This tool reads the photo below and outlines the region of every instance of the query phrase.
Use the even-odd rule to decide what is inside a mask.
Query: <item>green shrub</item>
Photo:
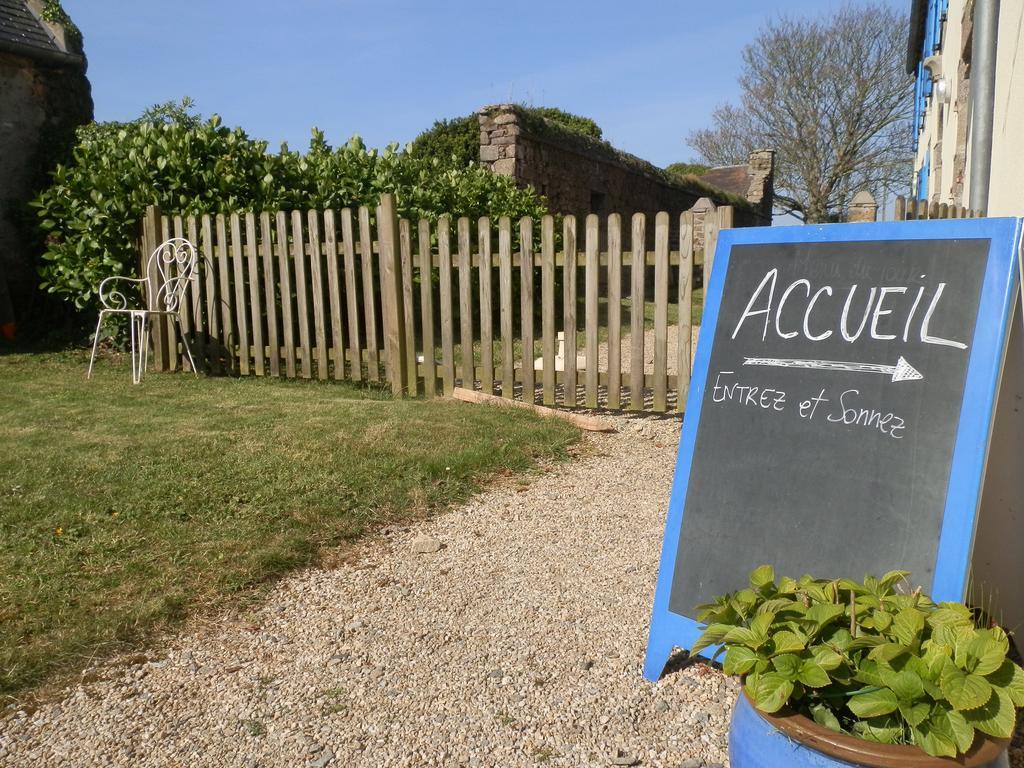
[[[1024,705],[1024,670],[1008,659],[1009,641],[1000,627],[977,627],[971,610],[959,603],[936,604],[916,590],[913,594],[898,594],[895,586],[906,580],[907,572],[893,571],[878,579],[867,576],[862,584],[850,580],[780,579],[777,584],[771,566],[760,566],[750,575],[750,587],[724,596],[699,609],[698,619],[707,625],[691,653],[722,642],[725,673],[745,676],[745,691],[758,709],[771,714],[786,705],[825,727],[877,742],[914,744],[933,756],[955,756],[971,749],[976,730],[997,738],[1008,738],[1014,729],[1016,708]]]
[[[47,242],[41,272],[44,289],[67,297],[80,309],[90,305],[99,282],[110,275],[136,273],[134,246],[138,223],[147,205],[157,203],[170,213],[195,214],[218,210],[256,209],[281,203],[281,185],[277,182],[281,160],[266,153],[266,142],[252,141],[242,130],[225,128],[217,116],[193,130],[176,123],[125,124],[112,131],[95,129],[84,131],[70,165],[55,168],[52,185],[35,200]]]
[[[478,117],[475,113],[462,117],[436,121],[432,127],[418,135],[411,143],[409,148],[411,153],[427,158],[433,158],[453,167],[462,167],[477,163],[479,159],[480,133]]]
[[[513,180],[474,166],[454,167],[389,146],[380,152],[367,148],[357,136],[336,150],[327,143],[322,132],[314,129],[309,150],[303,155],[283,145],[277,154],[267,153],[267,142],[252,139],[239,128],[226,128],[217,116],[205,121],[182,118],[190,103],[162,105],[149,113],[152,121],[88,126],[82,130],[70,164],[56,168],[51,186],[34,201],[47,242],[41,274],[44,288],[84,309],[93,307],[99,282],[110,275],[137,273],[136,228],[147,206],[156,203],[168,214],[195,215],[218,212],[375,206],[384,192],[394,192],[400,215],[412,219],[450,216],[539,217],[547,213],[543,199],[531,189],[518,189]]]

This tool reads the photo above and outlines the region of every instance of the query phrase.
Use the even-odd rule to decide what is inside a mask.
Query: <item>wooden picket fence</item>
[[[951,205],[944,203],[930,202],[913,198],[905,198],[901,196],[896,198],[894,217],[895,221],[934,219],[978,218],[984,216],[979,211],[955,205]]]
[[[182,345],[187,339],[198,367],[212,373],[385,383],[397,394],[447,395],[457,386],[548,405],[662,412],[683,410],[690,379],[694,270],[703,252],[713,254],[718,230],[732,226],[733,210],[726,206],[700,214],[682,212],[675,228],[664,211],[654,217],[654,251],[647,251],[648,217],[634,214],[625,234],[620,215],[587,216],[579,233],[574,216],[563,218],[558,252],[554,220],[465,219],[411,222],[397,219],[392,195],[384,195],[378,208],[169,217],[150,207],[143,222],[141,256],[170,236],[185,237],[198,245],[200,259],[181,312],[182,340],[170,321],[153,329],[153,361],[159,371],[187,368]],[[561,311],[556,313],[556,274],[561,276]],[[711,258],[705,258],[702,274],[710,274]],[[675,249],[669,241],[672,230],[678,233]]]

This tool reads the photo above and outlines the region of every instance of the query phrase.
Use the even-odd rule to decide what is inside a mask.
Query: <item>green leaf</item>
[[[954,654],[953,656],[956,666],[965,671],[972,672],[975,665],[975,661],[968,652],[978,633],[976,628],[962,628],[956,631],[954,639]]]
[[[780,593],[791,594],[796,591],[798,584],[795,580],[789,577],[781,577],[777,588]]]
[[[809,649],[815,662],[826,671],[830,671],[835,669],[843,663],[843,657],[830,647],[823,645],[816,645]]]
[[[904,734],[904,725],[894,716],[875,717],[857,721],[852,726],[853,733],[866,740],[882,743],[891,744],[896,743]]]
[[[929,715],[931,708],[929,704],[925,702],[919,702],[915,704],[900,702],[899,707],[899,712],[907,723],[912,726],[917,726],[926,719]]]
[[[815,704],[810,707],[810,712],[815,723],[834,731],[841,732],[840,722],[833,711],[823,704]]]
[[[846,608],[841,605],[821,603],[817,603],[807,610],[805,615],[808,620],[815,622],[818,626],[822,626],[845,614]]]
[[[751,588],[759,591],[770,585],[774,586],[775,575],[774,570],[771,565],[761,565],[750,574],[749,581]]]
[[[890,663],[909,653],[909,649],[902,645],[894,643],[883,643],[874,647],[869,653],[869,658],[876,661]]]
[[[831,598],[831,594],[835,590],[830,590],[821,584],[808,581],[807,583],[801,580],[800,589],[805,593],[814,601],[818,603],[830,603],[834,601]]]
[[[734,628],[728,625],[715,623],[705,627],[698,639],[690,649],[690,654],[695,655],[701,650],[705,648],[722,642],[725,636]]]
[[[960,624],[942,624],[934,627],[931,635],[930,642],[939,644],[953,648],[966,636],[973,637],[974,627]]]
[[[1005,691],[998,689],[991,689],[992,693],[990,698],[984,705],[961,713],[967,722],[975,728],[991,736],[998,738],[1009,738],[1013,731],[1015,723],[1015,709],[1012,701]]]
[[[910,702],[924,695],[924,686],[919,676],[909,671],[893,672],[884,666],[880,664],[879,672],[883,682],[901,701]]]
[[[898,583],[905,580],[910,575],[910,571],[892,570],[883,575],[879,582],[880,591],[887,592],[893,588]]]
[[[802,661],[799,656],[792,654],[784,654],[772,658],[772,664],[780,675],[791,681],[795,681],[801,669]]]
[[[1020,707],[1024,706],[1024,669],[1006,658],[999,669],[990,674],[986,678],[992,686],[1005,691],[1015,706]]]
[[[893,615],[883,610],[877,610],[872,615],[872,619],[874,627],[878,631],[883,632],[889,629],[893,622]]]
[[[750,671],[754,666],[758,659],[758,655],[752,650],[744,646],[736,645],[729,647],[723,663],[723,669],[726,674],[731,675],[743,675]]]
[[[775,618],[775,613],[760,613],[751,621],[750,626],[751,631],[763,642],[768,639],[768,635],[771,625]]]
[[[921,611],[913,608],[906,608],[898,612],[893,622],[892,633],[901,644],[908,646],[912,646],[918,641],[920,633],[924,626],[925,616]]]
[[[929,720],[920,725],[912,728],[915,744],[928,754],[935,757],[955,757],[957,753],[957,746],[953,738],[952,734],[934,724]]]
[[[839,651],[847,651],[853,640],[853,639],[848,629],[840,627],[833,630],[829,628],[826,635],[822,635],[821,640],[822,642]]]
[[[764,638],[759,637],[749,629],[745,627],[734,627],[723,637],[723,642],[729,645],[740,644],[756,649],[762,646],[765,642]]]
[[[845,593],[854,592],[855,595],[860,595],[867,594],[868,590],[864,585],[850,579],[843,578],[838,581],[838,586],[841,591]]]
[[[760,602],[760,597],[752,590],[746,588],[735,593],[734,598],[736,604],[744,610],[747,611]]]
[[[972,616],[970,610],[962,604],[958,603],[950,603],[940,603],[938,607],[928,615],[927,621],[931,627],[965,625],[969,626],[973,624]]]
[[[757,677],[753,690],[748,684],[747,692],[759,710],[768,713],[773,713],[779,710],[787,701],[793,690],[794,684],[777,673],[768,672]]]
[[[758,608],[758,613],[769,613],[776,615],[784,612],[797,616],[801,616],[806,612],[806,608],[800,602],[788,597],[779,597],[765,600]]]
[[[966,753],[973,744],[975,736],[975,729],[960,712],[949,708],[944,703],[939,703],[931,719],[943,732],[951,736],[956,744],[959,753]]]
[[[774,646],[774,655],[802,651],[806,646],[806,640],[792,631],[782,630],[774,634],[772,638]]]
[[[869,659],[865,659],[855,668],[854,679],[867,685],[875,687],[886,687],[882,674],[881,668],[879,664],[873,660]]]
[[[861,718],[866,718],[889,714],[897,709],[898,703],[895,694],[890,690],[884,688],[875,690],[865,688],[863,693],[856,693],[850,696],[847,702],[847,707],[856,715]]]
[[[962,711],[969,710],[979,707],[989,701],[993,689],[989,683],[984,677],[971,673],[965,673],[948,660],[940,677],[939,684],[944,696],[954,708]]]
[[[814,661],[808,660],[803,662],[798,675],[798,681],[810,688],[821,688],[830,684],[831,680],[827,672],[821,665]]]
[[[1008,646],[1004,636],[1001,643],[990,631],[978,631],[976,637],[968,643],[967,654],[972,663],[971,671],[979,675],[987,675],[999,669],[1006,657]]]

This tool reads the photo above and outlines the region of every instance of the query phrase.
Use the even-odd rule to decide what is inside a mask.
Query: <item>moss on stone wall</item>
[[[671,173],[633,155],[618,149],[605,140],[582,134],[568,129],[562,124],[546,119],[536,112],[518,105],[511,105],[511,110],[516,113],[518,124],[525,134],[536,140],[547,140],[560,146],[590,157],[599,157],[669,186],[703,197],[709,197],[719,204],[727,204],[745,210],[752,209],[751,203],[743,197],[711,186],[692,173]],[[500,109],[506,109],[509,105],[503,105]]]
[[[437,159],[446,164],[453,162],[459,168],[479,160],[480,132],[477,112],[467,116],[436,121],[433,126],[417,136],[410,144],[411,151],[418,155]],[[596,122],[589,118],[564,111],[554,107],[532,107],[517,105],[520,114],[529,116],[539,126],[552,125],[567,133],[601,140],[602,130]]]

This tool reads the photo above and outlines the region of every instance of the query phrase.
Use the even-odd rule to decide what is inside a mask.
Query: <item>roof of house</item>
[[[56,61],[76,62],[81,60],[80,56],[64,49],[47,27],[29,7],[25,0],[0,0],[0,50],[17,53],[24,56]]]
[[[712,168],[700,175],[700,179],[711,186],[743,197],[747,195],[750,183],[749,167],[747,163],[738,165],[726,166]]]

